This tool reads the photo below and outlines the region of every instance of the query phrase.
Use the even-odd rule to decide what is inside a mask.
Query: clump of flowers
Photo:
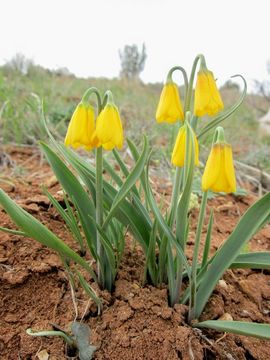
[[[103,289],[113,292],[114,284],[125,243],[125,231],[130,231],[145,253],[145,281],[157,287],[165,283],[168,287],[168,300],[171,307],[180,302],[189,306],[188,322],[191,326],[207,327],[270,339],[269,325],[220,320],[199,322],[203,310],[217,283],[229,267],[242,267],[263,268],[270,263],[270,252],[241,254],[242,248],[270,218],[270,194],[265,195],[249,208],[231,234],[214,255],[209,254],[213,221],[213,210],[208,221],[206,238],[202,239],[202,229],[206,222],[206,208],[209,191],[227,193],[236,192],[236,184],[231,146],[225,141],[224,129],[219,125],[240,106],[246,93],[246,83],[244,79],[244,91],[237,103],[225,110],[212,72],[207,68],[204,56],[200,54],[195,58],[189,78],[183,67],[175,66],[169,72],[157,106],[156,117],[158,123],[166,122],[179,128],[170,161],[176,168],[170,205],[163,214],[153,194],[149,178],[151,148],[145,135],[141,151],[129,138],[127,144],[134,160],[134,165],[131,169],[124,161],[119,152],[123,147],[124,139],[120,115],[109,90],[102,97],[97,88],[89,88],[76,108],[69,125],[64,145],[57,142],[44,123],[51,141],[50,145],[41,142],[41,147],[65,194],[66,212],[52,195],[46,192],[80,246],[81,253],[72,249],[48,229],[20,207],[0,189],[0,203],[18,227],[21,235],[31,237],[57,251],[72,279],[76,278],[89,296],[93,298],[101,310],[102,300],[83,275],[82,268]],[[202,175],[202,194],[193,251],[193,258],[190,263],[186,255],[186,245],[189,239],[189,215],[195,168],[200,171],[204,166],[200,161],[199,147],[205,136],[210,130],[214,130],[213,144]],[[69,147],[95,151],[95,167]],[[181,100],[177,85],[173,80],[174,71],[180,71],[184,77],[185,93]],[[116,170],[104,155],[103,149],[110,150],[120,170]],[[88,251],[94,261],[90,263],[83,255]],[[92,96],[97,100],[95,108],[89,103]],[[199,249],[202,245],[203,251],[202,259],[199,261]],[[197,78],[194,92],[194,81],[197,73]],[[107,175],[105,179],[103,174],[105,168]],[[3,228],[0,230],[13,232]]]

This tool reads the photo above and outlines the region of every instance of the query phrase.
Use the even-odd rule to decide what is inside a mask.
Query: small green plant
[[[102,302],[83,275],[79,267],[84,268],[102,289],[112,290],[124,247],[125,229],[131,232],[143,249],[145,256],[145,280],[156,286],[167,283],[169,295],[168,301],[171,306],[180,302],[189,306],[188,322],[191,326],[217,328],[227,331],[270,339],[269,325],[238,322],[214,321],[199,322],[199,318],[218,281],[228,268],[270,268],[270,252],[252,253],[241,253],[243,248],[257,231],[270,221],[270,193],[261,198],[245,213],[232,233],[213,256],[209,256],[213,218],[213,210],[210,214],[201,262],[199,259],[199,248],[202,242],[202,228],[205,222],[205,213],[209,192],[231,193],[236,191],[236,184],[231,146],[226,142],[223,128],[218,126],[239,108],[246,94],[246,83],[242,76],[236,75],[244,81],[244,90],[237,103],[225,110],[212,72],[208,70],[203,54],[195,58],[189,79],[184,68],[177,66],[170,69],[160,99],[156,115],[158,123],[165,122],[177,127],[178,133],[170,161],[176,168],[170,206],[164,212],[154,196],[150,183],[149,169],[152,150],[145,135],[141,151],[129,138],[127,143],[135,164],[130,170],[118,150],[122,148],[124,140],[122,126],[118,110],[113,101],[112,93],[107,90],[102,97],[96,88],[88,88],[73,115],[66,136],[65,145],[56,141],[47,127],[44,115],[43,122],[50,139],[50,145],[41,142],[41,148],[65,193],[66,211],[45,191],[80,245],[81,256],[39,222],[23,210],[2,191],[0,191],[0,203],[19,228],[21,234],[31,237],[57,251],[69,273],[76,277],[82,286],[101,308]],[[201,190],[202,196],[196,232],[192,263],[187,260],[186,245],[189,238],[189,211],[196,165],[200,168],[199,145],[210,130],[215,130],[212,146],[202,177]],[[95,167],[68,147],[82,147],[89,151],[95,149]],[[183,105],[177,87],[172,78],[174,71],[181,71],[185,84],[185,93]],[[120,170],[116,170],[104,154],[103,149],[111,152]],[[95,263],[90,265],[84,256],[86,249],[91,255]],[[204,126],[196,126],[205,115],[211,116]],[[194,92],[193,85],[197,67],[201,63]],[[94,96],[96,100],[96,106],[89,100]]]
[[[63,338],[67,345],[67,353],[73,356],[77,354],[80,360],[91,360],[94,354],[96,347],[90,344],[89,340],[91,332],[89,327],[85,324],[77,322],[73,322],[71,325],[71,329],[72,335],[63,330],[50,330],[38,332],[33,332],[31,328],[27,329],[26,331],[28,335],[40,337],[54,336],[58,336]]]

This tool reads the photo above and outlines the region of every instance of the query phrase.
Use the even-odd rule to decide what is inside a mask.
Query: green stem
[[[225,143],[225,138],[224,131],[223,127],[219,126],[218,126],[215,131],[213,140],[213,144],[218,143]]]
[[[174,180],[172,195],[171,199],[171,203],[170,208],[171,206],[169,221],[169,226],[172,227],[174,223],[176,214],[177,205],[180,192],[181,181],[182,175],[182,168],[178,167],[176,169]]]
[[[197,271],[198,259],[199,249],[201,237],[202,229],[205,216],[205,212],[207,203],[208,192],[207,191],[203,193],[203,194],[198,221],[198,225],[197,228],[194,248],[191,272],[190,298],[189,309],[189,322],[191,322],[194,318],[195,309],[196,303],[196,291]]]
[[[103,158],[102,147],[100,147],[96,149],[96,221],[99,226],[102,227],[103,223],[103,179],[102,175],[103,171]],[[104,259],[104,251],[103,247],[101,243],[100,236],[101,236],[98,230],[96,231],[97,237],[97,244],[98,266],[98,280],[99,284],[103,289],[104,287],[104,280],[102,274],[101,267],[100,269],[101,264],[100,259]]]
[[[202,54],[198,54],[200,55],[197,55],[193,63],[189,81],[189,85],[187,95],[186,104],[186,108],[185,106],[186,111],[190,111],[191,105],[191,100],[192,96],[194,79],[195,75],[196,68],[199,61],[200,59],[202,63],[205,64],[205,59],[203,55]]]
[[[69,346],[74,347],[75,347],[75,344],[72,338],[63,332],[61,331],[51,331],[49,330],[47,331],[33,332],[31,328],[30,328],[26,330],[26,332],[28,335],[40,337],[47,336],[59,336],[63,338]]]
[[[98,114],[101,111],[102,105],[101,97],[99,92],[97,88],[93,87],[89,87],[85,92],[82,98],[82,103],[87,104],[89,103],[89,100],[92,94],[95,94],[97,99],[98,105]]]
[[[167,82],[173,82],[172,76],[174,71],[178,70],[181,71],[182,74],[184,79],[185,89],[185,99],[186,99],[188,91],[188,79],[187,74],[184,68],[180,66],[174,66],[174,67],[170,69],[167,75],[166,83]],[[184,105],[184,107],[184,113],[186,110]],[[186,100],[185,103],[186,105]]]

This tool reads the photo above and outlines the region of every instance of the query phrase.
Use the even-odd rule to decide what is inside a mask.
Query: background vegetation
[[[64,68],[53,71],[42,68],[19,56],[15,62],[10,61],[0,68],[0,137],[1,143],[34,144],[45,135],[40,122],[40,99],[43,99],[48,120],[55,133],[60,139],[64,137],[68,122],[76,105],[80,100],[83,93],[89,86],[95,86],[104,91],[109,89],[113,92],[116,102],[119,106],[126,136],[132,137],[135,142],[139,142],[143,133],[149,134],[151,143],[155,145],[155,158],[164,164],[168,164],[164,154],[171,151],[171,145],[177,131],[177,126],[157,125],[155,121],[155,113],[161,89],[163,84],[145,84],[136,79],[136,81],[124,77],[119,79],[93,78],[83,79],[77,78]],[[270,137],[263,135],[259,128],[258,118],[268,111],[269,103],[263,94],[249,94],[244,103],[235,115],[226,120],[224,124],[227,139],[233,144],[235,158],[270,172]],[[233,104],[240,94],[240,90],[237,84],[228,81],[220,90],[224,101],[227,106]],[[203,157],[206,156],[205,150],[201,149]],[[202,122],[208,122],[205,117]],[[212,136],[209,136],[209,144]]]

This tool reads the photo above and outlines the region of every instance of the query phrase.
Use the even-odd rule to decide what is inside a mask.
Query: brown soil
[[[77,320],[84,319],[92,329],[92,343],[98,347],[94,359],[165,359],[196,359],[250,359],[265,360],[270,358],[270,342],[208,330],[198,331],[189,327],[186,323],[187,308],[183,305],[176,305],[173,309],[167,306],[167,290],[142,285],[143,269],[143,255],[139,246],[133,244],[133,240],[129,238],[116,284],[115,292],[111,295],[103,293],[105,306],[102,316],[97,316],[96,308],[85,296],[79,288],[75,294],[78,310]],[[39,359],[41,350],[46,350],[52,360],[67,359],[64,342],[58,338],[34,338],[26,334],[25,330],[30,327],[35,330],[53,329],[51,323],[67,329],[76,316],[68,280],[57,256],[51,251],[33,240],[0,232],[0,359]],[[1,181],[0,185],[14,199],[56,233],[69,244],[77,248],[65,227],[42,193],[40,186],[44,182],[53,194],[59,194],[60,188],[46,164],[41,161],[39,151],[28,148],[5,148],[9,158],[5,157],[1,164],[5,182]],[[266,271],[238,270],[228,270],[217,287],[203,314],[201,319],[214,319],[231,317],[236,320],[270,323],[270,273]],[[215,208],[215,220],[212,249],[214,251],[233,229],[240,216],[255,199],[252,195],[236,199],[232,196],[218,197],[210,201],[208,213],[211,205]],[[270,250],[270,226],[266,226],[250,243],[251,250]],[[157,193],[170,194],[170,184],[155,180]],[[5,212],[0,210],[0,226],[14,227]],[[191,259],[194,234],[191,233],[191,239],[188,245],[188,254]],[[192,213],[193,232],[198,213],[195,209]]]

